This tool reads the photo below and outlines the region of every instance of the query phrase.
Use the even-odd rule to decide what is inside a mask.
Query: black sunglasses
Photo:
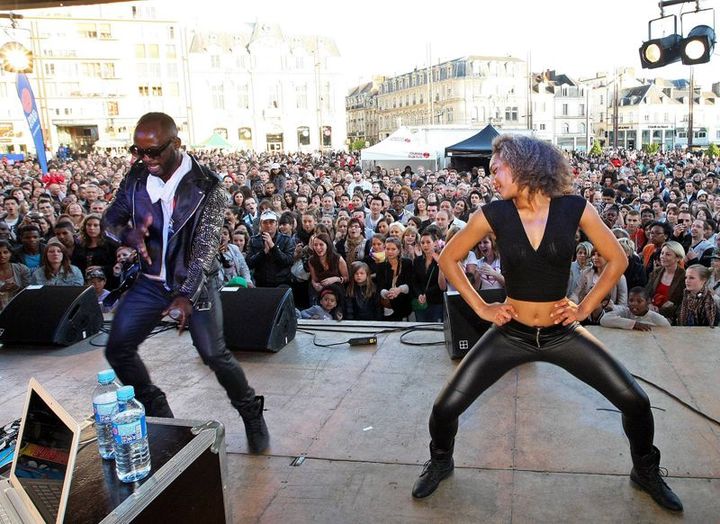
[[[167,143],[159,147],[143,149],[134,144],[129,147],[129,152],[133,155],[141,159],[146,156],[150,158],[158,158],[168,146],[172,143],[173,139],[170,139]]]

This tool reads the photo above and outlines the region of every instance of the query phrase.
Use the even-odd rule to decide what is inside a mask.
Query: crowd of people
[[[313,319],[442,321],[444,292],[454,292],[436,262],[445,243],[464,227],[474,210],[498,198],[488,172],[481,165],[466,171],[443,169],[432,171],[411,164],[403,169],[361,168],[357,155],[344,153],[280,154],[248,152],[194,151],[197,160],[220,175],[228,200],[218,253],[220,283],[264,287],[291,286],[299,317]],[[709,326],[719,324],[720,286],[720,159],[678,151],[650,155],[639,151],[608,151],[598,158],[569,153],[567,157],[574,171],[574,192],[594,204],[625,250],[629,263],[624,275],[585,323],[645,331],[654,326]],[[4,191],[0,192],[0,308],[28,284],[94,286],[101,303],[110,290],[120,287],[138,254],[131,248],[117,244],[104,233],[102,216],[134,160],[131,154],[115,155],[99,152],[81,157],[64,151],[49,162],[49,172],[43,176],[34,160],[0,163]],[[476,290],[504,288],[501,254],[491,234],[470,250],[461,265]],[[590,292],[607,263],[580,229],[566,296],[577,302]]]

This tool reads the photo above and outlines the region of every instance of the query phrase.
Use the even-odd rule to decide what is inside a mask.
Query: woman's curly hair
[[[527,188],[531,195],[539,192],[551,197],[573,193],[573,178],[572,169],[560,150],[547,142],[528,137],[504,134],[495,138],[492,145],[492,155],[500,158],[510,169],[515,183],[522,189]]]

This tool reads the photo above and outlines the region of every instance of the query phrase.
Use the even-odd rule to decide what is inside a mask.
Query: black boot
[[[436,490],[440,482],[451,474],[454,468],[453,453],[453,446],[448,450],[435,449],[431,441],[430,448],[431,459],[425,463],[422,472],[413,487],[412,496],[416,498],[423,498],[428,496]]]
[[[255,396],[254,400],[247,406],[239,410],[245,425],[245,429],[249,448],[252,453],[261,453],[269,447],[270,437],[263,415],[264,405],[264,396]]]
[[[633,466],[630,477],[632,481],[645,491],[652,496],[656,503],[663,507],[672,511],[683,511],[683,505],[678,497],[665,482],[662,477],[668,474],[663,469],[664,475],[661,474],[660,461],[660,451],[654,446],[649,454],[642,456],[632,454]]]

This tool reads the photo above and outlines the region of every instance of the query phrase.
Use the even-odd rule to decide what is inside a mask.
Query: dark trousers
[[[154,281],[141,275],[132,287],[122,298],[114,318],[105,352],[107,358],[122,383],[134,386],[137,398],[147,407],[153,405],[153,400],[165,394],[152,383],[147,369],[138,354],[138,347],[148,336],[162,318],[162,313],[172,301],[172,297],[161,282]],[[194,346],[204,362],[214,371],[219,382],[225,389],[233,406],[241,412],[254,400],[255,392],[249,385],[241,367],[227,348],[224,341],[222,310],[219,293],[215,284],[207,283],[207,300],[211,307],[206,310],[193,310],[188,326]]]
[[[577,323],[566,326],[559,325],[540,329],[527,326],[516,321],[511,321],[501,327],[492,326],[464,358],[436,400],[430,420],[430,430],[433,446],[441,450],[453,449],[453,441],[458,428],[458,418],[483,392],[510,370],[521,364],[529,362],[548,362],[561,367],[602,394],[621,411],[623,426],[633,454],[644,455],[651,451],[654,434],[654,424],[648,397],[629,372],[603,348],[602,343]]]

